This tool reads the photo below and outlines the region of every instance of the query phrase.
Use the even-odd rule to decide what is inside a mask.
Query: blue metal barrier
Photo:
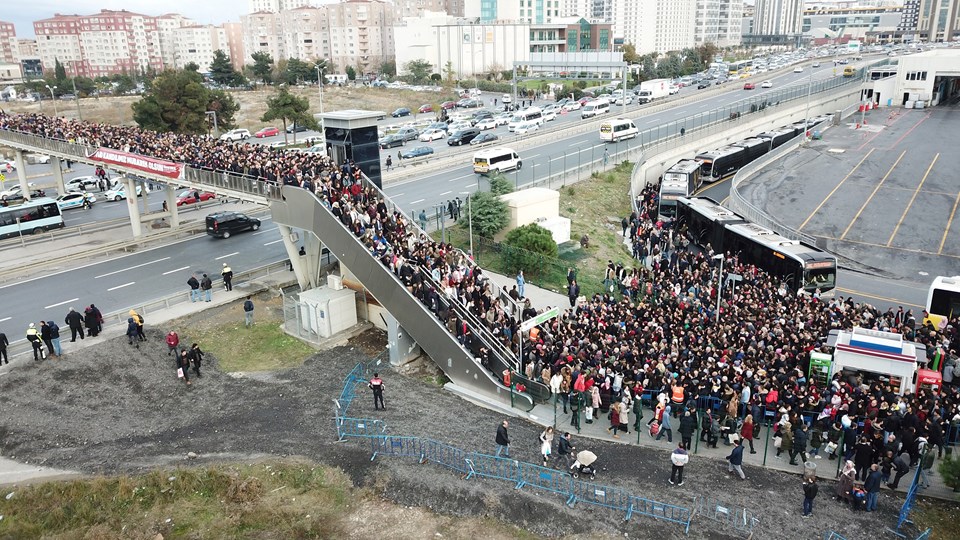
[[[623,512],[625,513],[625,519],[629,520],[633,512],[632,496],[623,489],[594,483],[575,480],[570,491],[570,497],[567,504],[572,507],[578,502],[604,507]]]
[[[834,531],[828,531],[824,536],[824,540],[845,540],[847,539]]]
[[[519,478],[515,488],[520,489],[526,486],[531,486],[541,490],[567,496],[571,493],[571,489],[572,485],[575,481],[569,473],[563,470],[558,470],[523,462],[518,462]]]
[[[475,477],[498,479],[518,484],[520,480],[519,462],[510,458],[503,458],[484,454],[472,453],[465,460],[468,470],[467,479]]]
[[[386,427],[383,421],[375,419],[364,419],[344,417],[337,417],[335,420],[338,436],[338,441],[342,441],[347,437],[357,437],[361,438],[380,437],[384,435],[386,431]]]
[[[371,462],[379,455],[387,455],[401,457],[415,457],[422,461],[425,457],[421,440],[419,437],[400,436],[382,436],[371,438],[371,445],[372,451]]]
[[[469,453],[463,450],[447,444],[432,440],[422,440],[421,447],[422,451],[422,455],[421,459],[442,465],[453,470],[463,473],[469,473],[466,460]]]
[[[708,410],[718,411],[721,406],[721,402],[720,398],[715,397],[711,396],[699,396],[696,401],[698,410],[704,411]]]
[[[686,534],[688,532],[695,512],[688,508],[663,503],[640,497],[632,496],[630,504],[632,514],[639,514],[657,519],[679,524],[683,526]],[[629,520],[630,515],[626,516]]]
[[[751,511],[744,507],[733,508],[714,498],[698,498],[696,508],[696,514],[731,527],[738,531],[751,534],[755,526],[759,524],[759,519],[755,517]]]

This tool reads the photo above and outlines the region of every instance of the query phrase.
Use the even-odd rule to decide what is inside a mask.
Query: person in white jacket
[[[684,466],[689,462],[689,455],[682,442],[680,442],[675,450],[671,454],[672,469],[671,473],[671,477],[669,481],[671,485],[675,484],[682,486],[683,484],[683,472]]]

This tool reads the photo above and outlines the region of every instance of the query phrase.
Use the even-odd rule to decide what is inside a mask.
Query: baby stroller
[[[575,478],[579,478],[580,475],[588,476],[591,480],[595,479],[596,473],[595,464],[597,457],[593,452],[585,450],[578,452],[575,463],[571,467],[570,474]]]

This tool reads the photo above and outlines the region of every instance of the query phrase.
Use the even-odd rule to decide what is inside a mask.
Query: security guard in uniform
[[[223,280],[226,291],[232,291],[232,281],[233,273],[231,268],[225,263],[223,263],[223,268],[221,273]]]
[[[39,361],[42,357],[42,342],[40,333],[36,328],[34,323],[30,323],[27,331],[26,332],[26,339],[31,343],[35,361]]]

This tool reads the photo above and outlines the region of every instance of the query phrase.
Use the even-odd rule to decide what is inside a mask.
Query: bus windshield
[[[927,309],[928,313],[936,315],[944,316],[949,318],[954,316],[960,314],[960,291],[948,288],[933,287],[931,291],[929,307]]]
[[[815,292],[818,288],[822,293],[834,289],[836,282],[836,267],[831,268],[825,268],[809,270],[804,270],[804,290],[811,293]]]

